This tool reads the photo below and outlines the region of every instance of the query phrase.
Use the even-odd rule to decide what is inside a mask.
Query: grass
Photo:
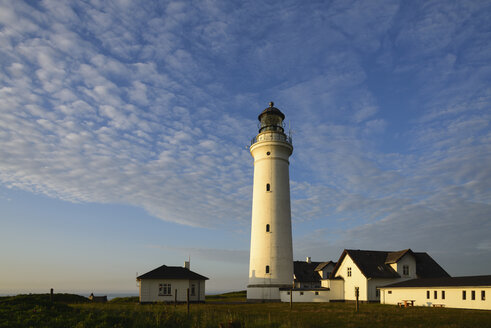
[[[217,295],[207,295],[206,298],[206,302],[208,303],[223,302],[246,302],[246,291],[233,291],[235,292],[231,292]]]
[[[361,304],[359,313],[354,312],[354,305],[349,303],[294,303],[292,311],[287,303],[279,303],[246,304],[243,291],[207,297],[207,304],[191,304],[189,316],[185,305],[162,304],[140,305],[135,298],[119,298],[103,304],[90,302],[85,298],[77,295],[55,294],[54,302],[49,301],[49,295],[24,295],[0,298],[0,327],[73,327],[77,328],[92,327],[100,328],[111,327],[195,327],[254,327],[399,327],[429,327],[433,328],[446,327],[491,327],[491,311],[415,307],[411,308],[400,308],[388,305],[372,304]]]

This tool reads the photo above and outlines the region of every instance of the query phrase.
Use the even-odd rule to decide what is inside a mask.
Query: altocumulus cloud
[[[292,159],[292,210],[296,227],[307,221],[316,231],[297,236],[296,255],[327,247],[416,248],[459,256],[474,252],[490,259],[489,238],[481,232],[489,230],[491,176],[490,91],[489,7],[477,1],[450,3],[444,0],[425,3],[342,1],[323,3],[274,2],[260,7],[249,1],[236,5],[221,1],[193,4],[186,2],[113,2],[103,5],[96,2],[60,4],[49,1],[32,4],[14,1],[0,8],[1,85],[0,90],[0,178],[3,184],[71,201],[133,204],[144,208],[151,214],[168,221],[197,226],[246,225],[250,211],[252,164],[245,143],[255,132],[255,117],[272,97],[293,123],[295,153]],[[445,240],[434,238],[435,230],[445,235]]]

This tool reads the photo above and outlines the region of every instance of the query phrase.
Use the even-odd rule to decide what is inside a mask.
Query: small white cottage
[[[137,281],[139,286],[139,291],[140,303],[167,302],[186,302],[189,288],[189,298],[190,302],[205,302],[205,282],[208,278],[192,271],[189,268],[189,262],[185,262],[185,267],[163,265],[155,269],[137,277]]]

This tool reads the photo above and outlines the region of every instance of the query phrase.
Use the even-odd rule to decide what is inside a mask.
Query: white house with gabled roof
[[[139,293],[140,303],[169,302],[186,302],[189,289],[189,298],[190,302],[205,302],[205,282],[208,278],[190,270],[189,262],[185,262],[185,267],[163,265],[155,269],[137,277],[137,281],[139,286]]]
[[[377,302],[380,300],[379,287],[394,283],[417,278],[444,277],[449,277],[448,273],[435,262],[427,253],[421,252],[422,253],[414,252],[409,249],[394,252],[363,250],[344,250],[333,271],[330,279],[340,279],[344,281],[343,286],[343,290],[344,300],[356,301],[355,288],[359,288],[359,301]]]

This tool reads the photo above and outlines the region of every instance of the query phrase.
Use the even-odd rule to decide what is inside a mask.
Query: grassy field
[[[243,291],[207,297],[207,304],[191,304],[189,316],[185,304],[177,305],[169,304],[139,305],[136,298],[118,298],[104,304],[91,303],[85,298],[77,295],[63,294],[56,294],[52,303],[48,294],[39,295],[24,295],[0,298],[0,328],[29,327],[94,327],[98,328],[113,327],[289,327],[452,327],[491,327],[491,311],[466,310],[442,308],[400,308],[393,306],[374,304],[362,304],[358,313],[354,312],[354,305],[347,303],[294,304],[292,311],[287,303],[246,304]]]

